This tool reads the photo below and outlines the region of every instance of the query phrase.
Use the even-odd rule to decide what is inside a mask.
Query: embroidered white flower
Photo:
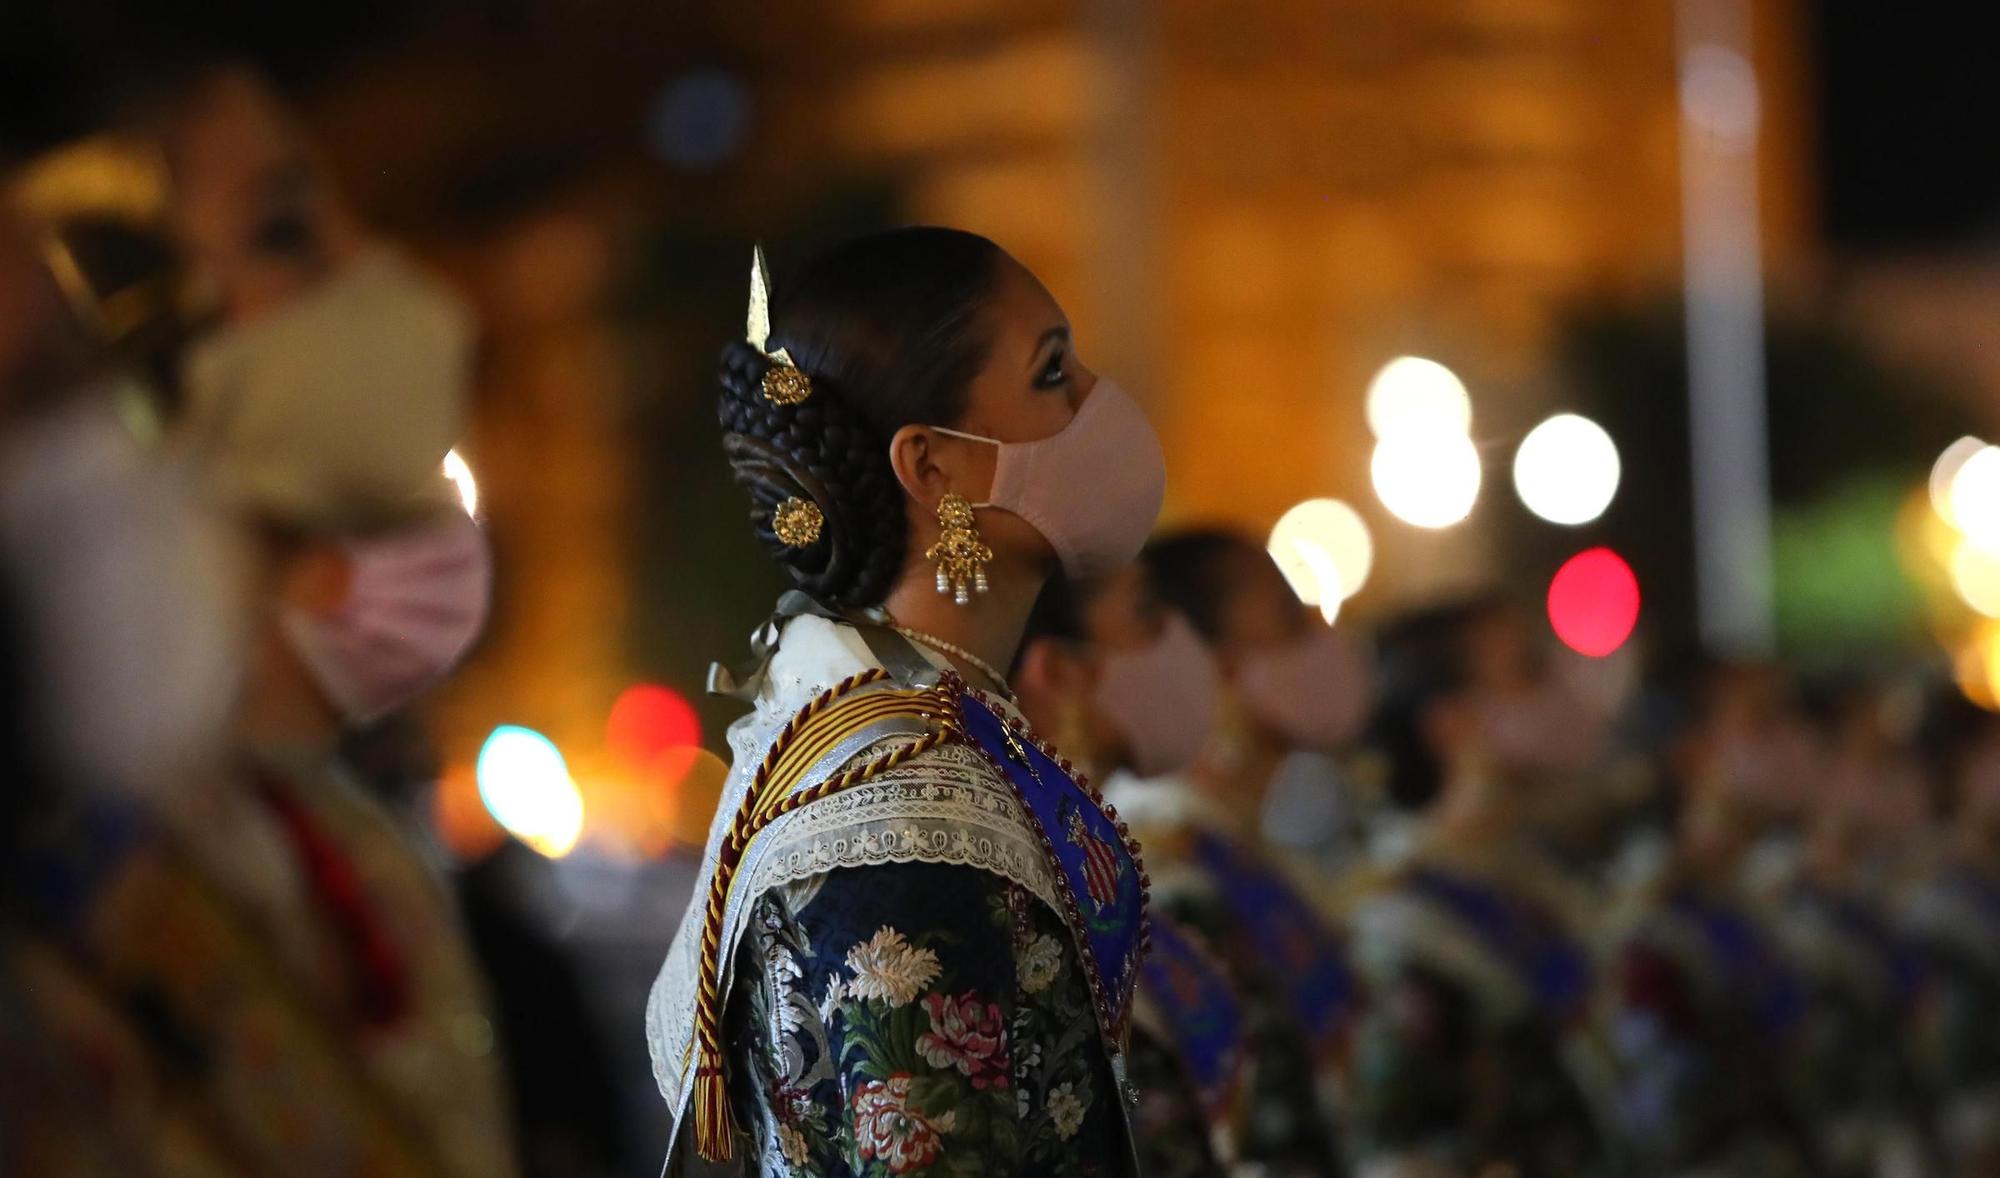
[[[900,932],[884,925],[870,940],[851,947],[845,962],[855,975],[846,988],[848,996],[857,1000],[882,999],[892,1008],[906,1005],[915,999],[920,991],[939,976],[941,968],[936,954],[931,949],[912,946]]]
[[[830,974],[825,994],[819,1004],[818,1009],[819,1020],[823,1023],[830,1023],[835,1011],[848,995],[844,979],[835,974]]]
[[[1086,1104],[1074,1093],[1072,1083],[1065,1082],[1051,1091],[1048,1100],[1048,1107],[1058,1138],[1065,1141],[1074,1137],[1081,1128],[1086,1112]]]
[[[1017,976],[1020,984],[1026,992],[1035,993],[1045,989],[1059,973],[1062,960],[1061,944],[1051,935],[1042,933],[1028,944],[1017,959]]]
[[[809,1158],[807,1142],[803,1134],[793,1125],[781,1124],[778,1128],[778,1138],[780,1151],[785,1160],[794,1168],[803,1168],[807,1163]]]

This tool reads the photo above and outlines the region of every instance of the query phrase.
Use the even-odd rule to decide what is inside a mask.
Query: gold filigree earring
[[[925,558],[937,564],[936,585],[939,594],[953,596],[955,603],[962,606],[969,604],[973,593],[985,594],[989,588],[985,566],[994,559],[994,553],[981,539],[976,529],[974,510],[969,501],[957,493],[946,493],[937,506],[937,516],[941,534],[937,542],[925,552]]]

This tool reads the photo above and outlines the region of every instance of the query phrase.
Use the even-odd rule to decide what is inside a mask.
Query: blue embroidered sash
[[[1587,998],[1591,984],[1591,968],[1583,949],[1564,934],[1554,920],[1537,906],[1469,877],[1430,866],[1412,871],[1406,882],[1413,891],[1437,904],[1459,920],[1527,985],[1545,1014],[1561,1022],[1576,1014]]]
[[[1047,747],[1036,742],[1022,725],[1004,720],[975,693],[963,692],[959,697],[964,732],[1006,778],[1036,824],[1064,900],[1065,917],[1083,959],[1103,1033],[1114,1054],[1122,1051],[1145,933],[1145,885],[1136,845],[1098,798]]]
[[[1794,1029],[1805,1007],[1802,988],[1755,920],[1732,906],[1712,900],[1685,888],[1674,893],[1668,907],[1699,932],[1709,969],[1735,999],[1746,1003],[1756,1014],[1758,1028],[1776,1038]]]
[[[1357,991],[1341,941],[1331,933],[1315,911],[1280,874],[1216,832],[1203,831],[1194,836],[1194,855],[1219,882],[1225,902],[1259,957],[1276,977],[1294,1014],[1311,1038],[1314,1051],[1322,1054],[1337,1048]]]
[[[1158,919],[1152,922],[1150,946],[1140,972],[1147,998],[1169,1025],[1171,1038],[1212,1119],[1221,1119],[1231,1102],[1239,1080],[1242,1061],[1242,1013],[1238,998],[1218,963],[1193,939],[1193,935],[1171,919]]]

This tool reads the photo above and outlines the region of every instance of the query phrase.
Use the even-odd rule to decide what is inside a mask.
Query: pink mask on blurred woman
[[[1596,713],[1569,692],[1550,682],[1539,686],[1484,701],[1478,709],[1481,732],[1489,752],[1500,767],[1526,772],[1573,773],[1588,767],[1600,751],[1603,727]]]
[[[1372,701],[1372,684],[1367,663],[1360,649],[1340,630],[1315,624],[1308,633],[1293,642],[1256,653],[1245,661],[1236,678],[1236,689],[1254,717],[1299,748],[1318,751],[1333,751],[1354,737],[1366,720]]]
[[[1213,728],[1219,701],[1219,671],[1205,644],[1179,613],[1170,614],[1158,639],[1137,650],[1108,652],[1103,658],[1095,702],[1129,744],[1133,772],[1145,778],[1181,770],[1193,762]]]
[[[1105,575],[1136,559],[1153,527],[1163,502],[1166,476],[1163,452],[1157,434],[1136,402],[1109,379],[1100,379],[1067,426],[1049,437],[1026,443],[1013,443],[934,426],[939,433],[998,447],[995,473],[986,501],[974,506],[1009,511],[1033,526],[1052,546],[1066,575],[1079,581]]]
[[[320,688],[351,724],[367,724],[410,702],[449,672],[477,637],[486,619],[491,578],[491,556],[483,535],[473,519],[453,511],[452,515],[346,544],[351,570],[347,599],[338,611],[328,616],[288,606],[281,620],[284,633]]]

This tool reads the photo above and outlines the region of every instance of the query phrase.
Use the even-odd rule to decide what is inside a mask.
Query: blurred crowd
[[[282,101],[251,72],[214,63],[150,85],[143,103],[85,136],[7,164],[0,213],[0,1084],[0,1171],[9,1174],[605,1174],[629,1165],[617,1091],[569,951],[520,911],[505,878],[518,844],[477,866],[448,862],[416,804],[436,770],[410,710],[476,641],[490,596],[491,556],[440,467],[461,430],[477,329],[456,296],[348,213]],[[1147,1001],[1162,1068],[1190,1073],[1200,1105],[1143,1104],[1141,1148],[1153,1173],[2000,1175],[2000,723],[1921,670],[1804,677],[1776,664],[1716,661],[1652,674],[1636,648],[1602,661],[1571,655],[1504,594],[1459,599],[1362,631],[1317,623],[1257,541],[1221,530],[1162,536],[1131,570],[1045,593],[1012,680],[1036,725],[1076,758],[1114,771],[1107,789],[1144,845],[1161,932]],[[1229,992],[1187,999],[1223,1019],[1206,1040],[1173,1012],[1216,962]],[[1212,684],[1205,707],[1156,692],[1166,680]]]
[[[2000,1163],[1990,1025],[2000,861],[1992,782],[2000,723],[1923,674],[1799,676],[1773,664],[1713,661],[1647,680],[1630,654],[1593,663],[1557,645],[1535,616],[1500,594],[1462,599],[1385,625],[1370,647],[1305,615],[1261,546],[1223,531],[1157,539],[1136,574],[1078,593],[1084,624],[1051,629],[1095,641],[1112,668],[1155,613],[1192,620],[1223,684],[1221,718],[1187,771],[1160,778],[1115,777],[1107,791],[1145,844],[1156,910],[1205,935],[1242,1000],[1240,1057],[1214,1117],[1219,1153],[1259,1174],[1988,1174]],[[1108,722],[1099,741],[1158,746],[1159,715]],[[1059,724],[1061,694],[1042,685],[1031,640],[1023,700]],[[1162,1108],[1147,1140],[1168,1142],[1171,1113]]]

